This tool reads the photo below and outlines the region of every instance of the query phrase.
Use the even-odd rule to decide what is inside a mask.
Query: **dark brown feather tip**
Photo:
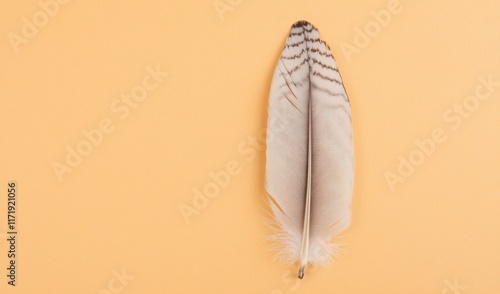
[[[299,20],[301,21],[298,21],[292,25],[292,28],[296,28],[303,27],[311,26],[313,29],[317,30],[316,27],[309,22],[304,20]]]

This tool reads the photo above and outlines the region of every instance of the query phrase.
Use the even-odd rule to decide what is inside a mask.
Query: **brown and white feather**
[[[268,114],[266,161],[266,188],[269,198],[269,204],[280,229],[273,238],[278,244],[277,255],[289,262],[300,262],[302,277],[306,264],[315,264],[324,265],[330,262],[335,251],[335,246],[330,240],[350,225],[354,169],[354,161],[350,103],[335,61],[328,45],[320,39],[318,30],[307,21],[299,21],[293,25],[274,73],[269,99]]]

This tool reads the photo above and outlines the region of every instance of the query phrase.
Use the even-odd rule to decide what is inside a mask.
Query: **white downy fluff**
[[[300,266],[299,278],[303,277],[306,264],[325,265],[332,261],[332,257],[336,252],[336,246],[331,242],[334,237],[350,225],[354,169],[354,162],[350,104],[335,61],[327,44],[319,38],[319,31],[307,21],[299,21],[293,25],[274,73],[269,99],[268,116],[266,160],[266,188],[277,229],[276,233],[272,238],[276,243],[277,257],[292,263],[298,262]]]

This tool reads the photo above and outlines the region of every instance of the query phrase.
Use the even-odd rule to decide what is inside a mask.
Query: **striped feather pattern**
[[[293,25],[274,73],[269,99],[268,114],[266,161],[266,188],[269,198],[269,204],[273,212],[278,229],[273,238],[277,243],[277,256],[291,263],[299,262],[300,268],[299,277],[303,276],[305,266],[310,263],[324,265],[330,262],[336,251],[336,246],[331,242],[332,238],[349,226],[351,218],[351,199],[353,186],[354,166],[350,103],[335,61],[328,45],[320,39],[318,30],[307,21],[299,21]]]

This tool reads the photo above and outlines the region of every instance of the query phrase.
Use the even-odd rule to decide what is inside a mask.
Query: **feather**
[[[299,278],[303,277],[306,264],[326,265],[330,262],[339,247],[331,242],[333,238],[350,225],[354,167],[350,103],[335,61],[328,45],[320,39],[318,30],[307,21],[299,21],[293,25],[275,70],[271,86],[268,111],[266,162],[266,188],[268,199],[278,230],[272,237],[277,243],[277,256],[291,263],[299,262]]]

